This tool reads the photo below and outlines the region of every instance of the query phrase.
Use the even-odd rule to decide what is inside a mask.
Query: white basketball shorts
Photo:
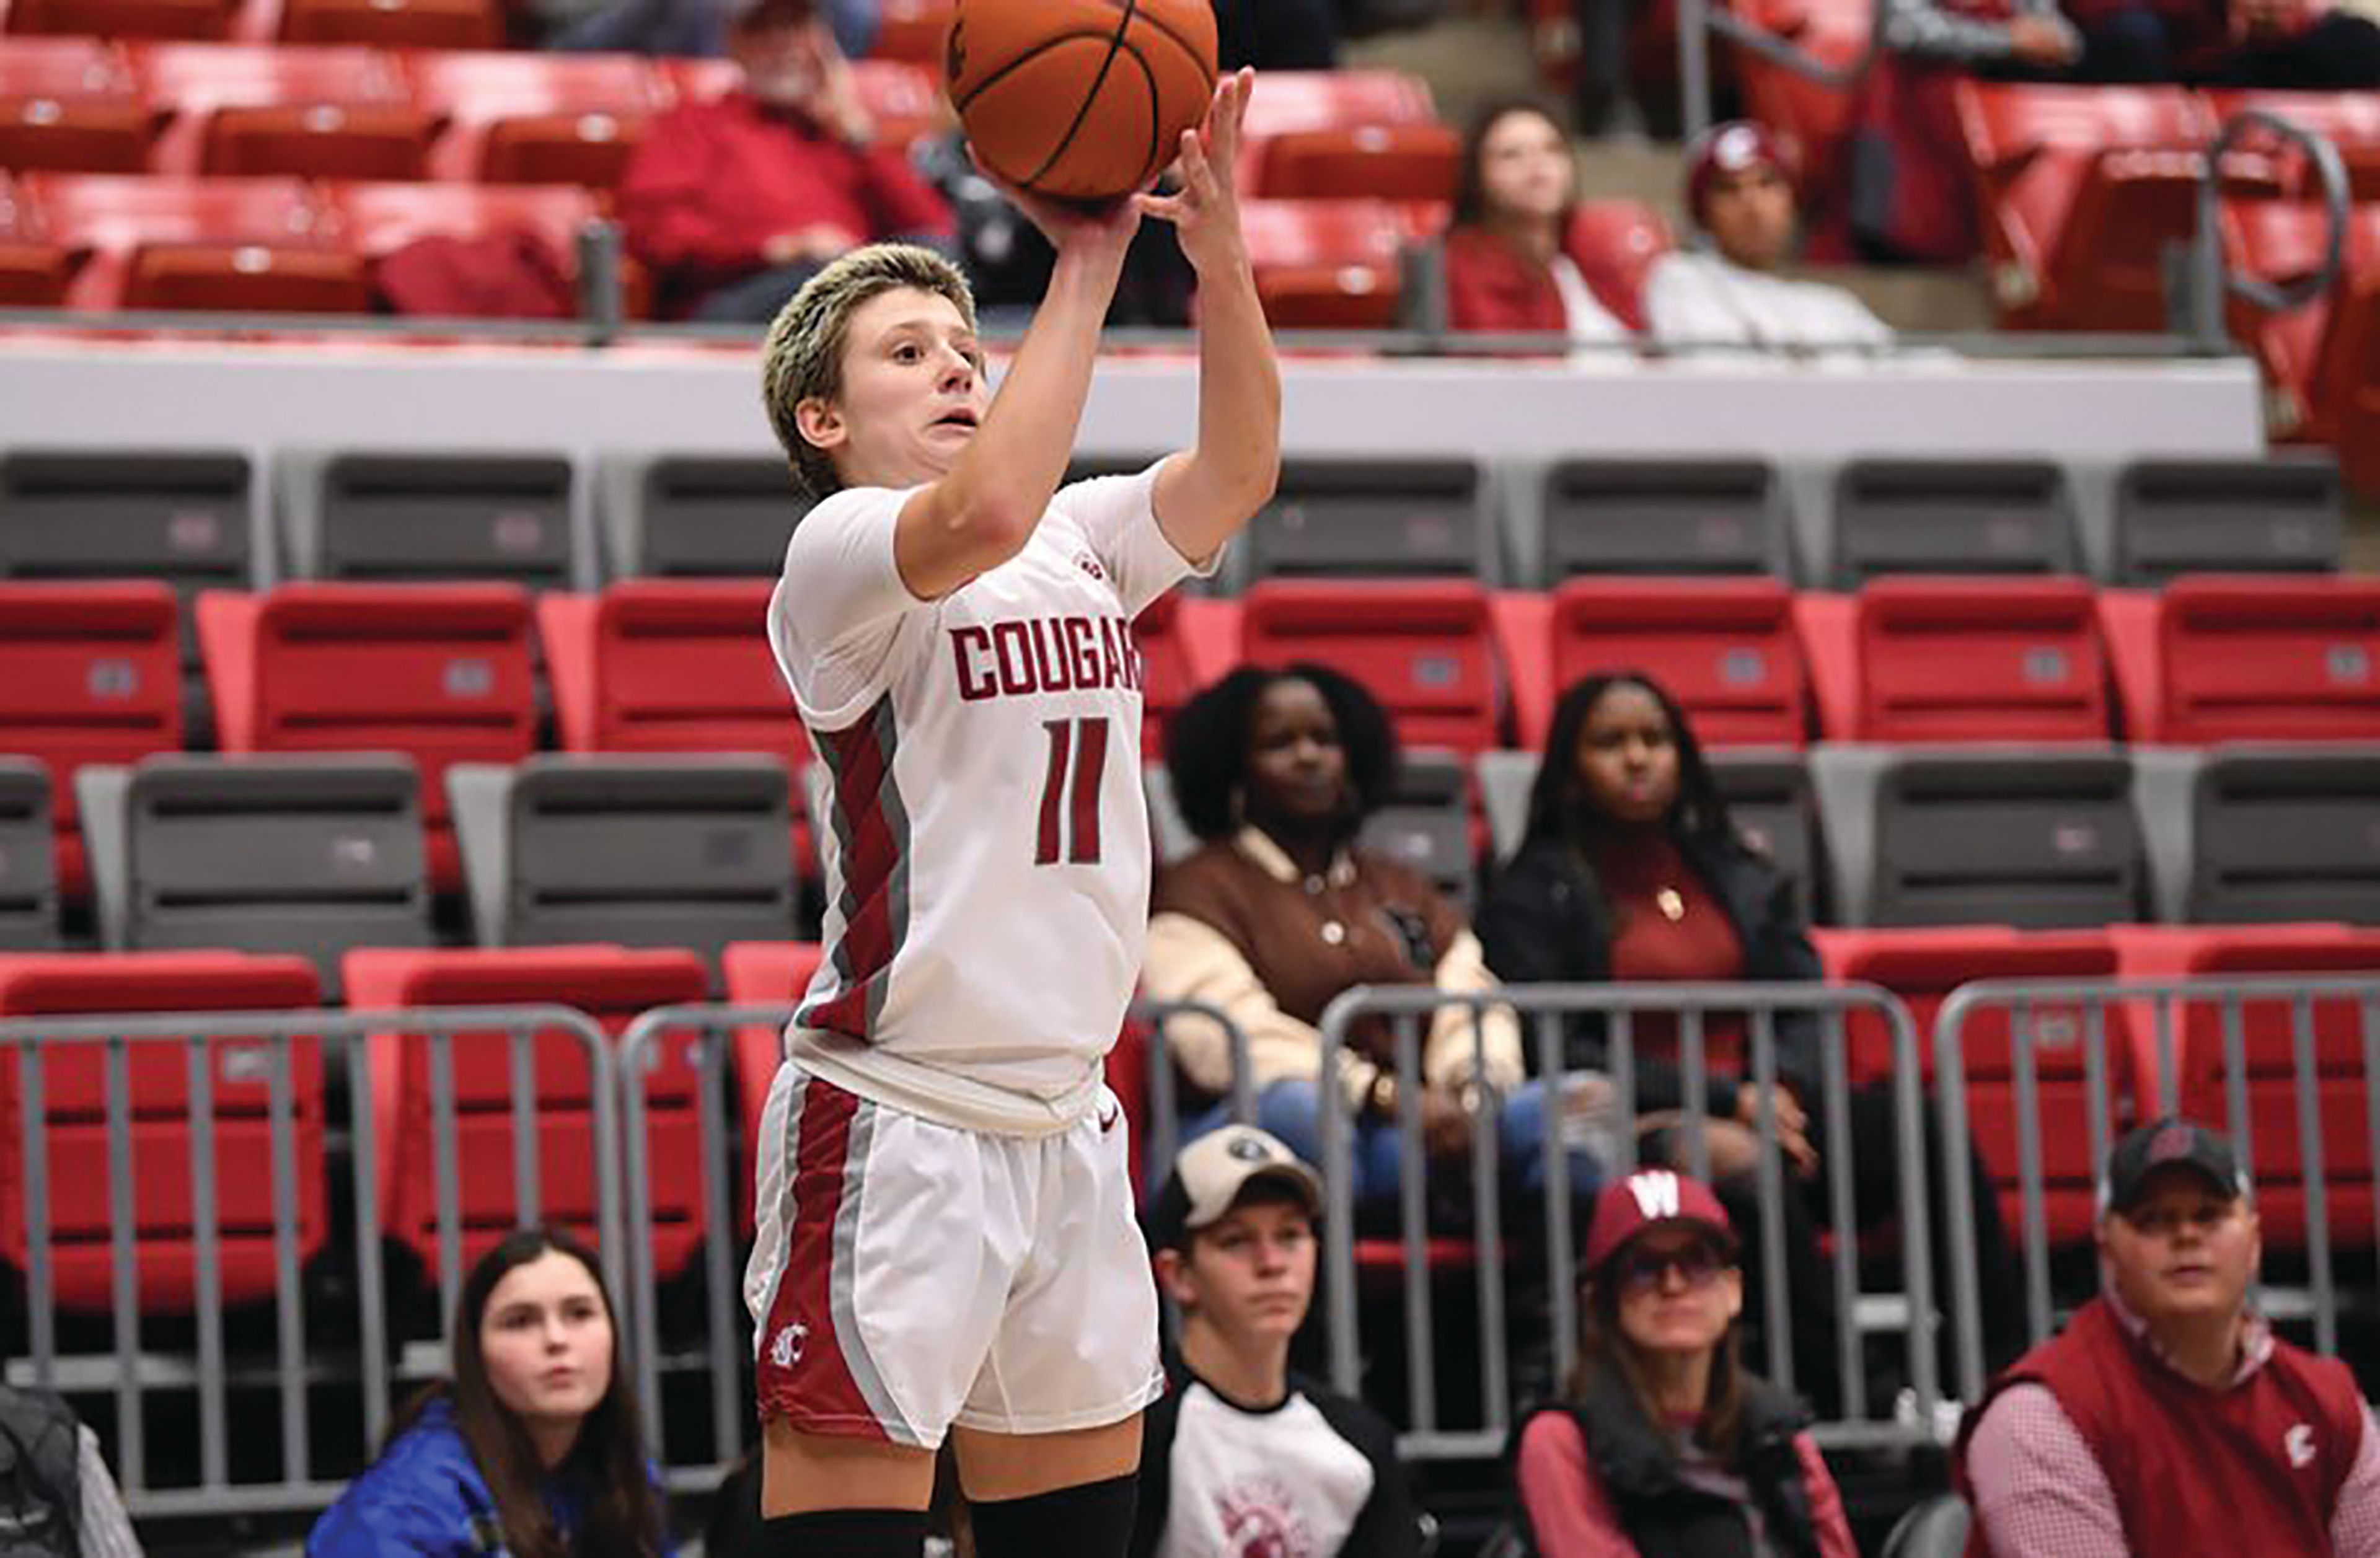
[[[1158,1307],[1148,1251],[1135,1221],[1122,1110],[1105,1091],[1093,1116],[1059,1134],[1033,1139],[954,1128],[859,1098],[788,1063],[780,1066],[759,1122],[756,1246],[745,1277],[745,1298],[755,1323],[759,1415],[808,1432],[937,1448],[953,1422],[989,1431],[1024,1435],[1094,1427],[1127,1418],[1162,1394],[1157,1354]]]

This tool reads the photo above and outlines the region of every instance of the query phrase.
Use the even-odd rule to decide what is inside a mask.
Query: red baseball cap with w
[[[1699,1180],[1662,1168],[1645,1168],[1608,1186],[1598,1195],[1583,1260],[1589,1274],[1598,1271],[1619,1249],[1646,1229],[1675,1223],[1694,1226],[1715,1238],[1723,1250],[1732,1254],[1737,1244],[1728,1215],[1713,1191]]]

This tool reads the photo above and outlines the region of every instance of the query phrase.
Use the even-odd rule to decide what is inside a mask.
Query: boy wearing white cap
[[[1233,1125],[1208,1133],[1183,1150],[1148,1216],[1160,1283],[1182,1312],[1179,1357],[1169,1360],[1170,1392],[1146,1414],[1133,1558],[1203,1558],[1220,1553],[1295,1552],[1361,1558],[1409,1558],[1420,1550],[1420,1529],[1389,1424],[1365,1405],[1290,1373],[1289,1345],[1309,1308],[1315,1283],[1321,1181],[1278,1139],[1252,1126]]]

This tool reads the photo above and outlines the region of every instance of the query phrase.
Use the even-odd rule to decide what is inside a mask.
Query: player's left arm
[[[1137,196],[1143,213],[1172,222],[1180,247],[1197,277],[1200,402],[1195,447],[1167,458],[1156,478],[1152,505],[1160,530],[1183,556],[1203,564],[1273,495],[1280,467],[1281,384],[1273,342],[1257,297],[1241,225],[1234,177],[1241,128],[1255,73],[1245,68],[1220,81],[1202,128],[1183,133],[1180,161],[1181,189],[1171,196]]]

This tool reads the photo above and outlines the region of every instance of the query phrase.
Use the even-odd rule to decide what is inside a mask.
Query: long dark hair
[[[1501,98],[1488,103],[1469,121],[1463,136],[1457,188],[1451,217],[1451,227],[1475,226],[1488,223],[1486,183],[1482,170],[1484,144],[1491,130],[1508,116],[1525,113],[1545,120],[1558,131],[1567,151],[1571,149],[1570,132],[1560,110],[1545,98],[1524,95]],[[1558,231],[1566,230],[1580,190],[1575,150],[1570,150],[1572,160],[1572,201],[1558,218]]]
[[[1565,1386],[1570,1402],[1583,1402],[1597,1379],[1609,1373],[1625,1389],[1648,1424],[1662,1426],[1661,1408],[1638,1347],[1620,1327],[1618,1284],[1591,1276],[1585,1286],[1580,1352]],[[1742,1469],[1746,1387],[1739,1329],[1731,1322],[1715,1349],[1695,1441],[1729,1470]],[[1609,1272],[1613,1263],[1607,1259],[1603,1270]]]
[[[1236,798],[1245,783],[1248,742],[1257,704],[1265,693],[1284,681],[1304,681],[1315,687],[1332,714],[1342,750],[1351,797],[1340,844],[1354,839],[1364,820],[1390,797],[1400,758],[1393,729],[1383,708],[1362,685],[1327,666],[1301,662],[1278,669],[1243,665],[1212,684],[1177,711],[1166,731],[1165,756],[1176,804],[1194,835],[1208,843],[1230,835],[1242,822]]]
[[[648,1470],[639,1413],[622,1351],[622,1324],[593,1251],[569,1232],[554,1227],[518,1229],[474,1264],[462,1287],[453,1331],[454,1378],[431,1387],[408,1404],[391,1427],[392,1441],[411,1426],[431,1401],[450,1399],[456,1426],[491,1491],[507,1551],[518,1558],[658,1558],[663,1518]],[[548,1476],[524,1423],[494,1394],[480,1342],[480,1330],[492,1294],[505,1274],[552,1251],[567,1255],[588,1271],[613,1329],[609,1384],[604,1395],[583,1419],[577,1441],[561,1470],[576,1474],[586,1492],[585,1517],[575,1540],[566,1542],[549,1511],[542,1486]]]

